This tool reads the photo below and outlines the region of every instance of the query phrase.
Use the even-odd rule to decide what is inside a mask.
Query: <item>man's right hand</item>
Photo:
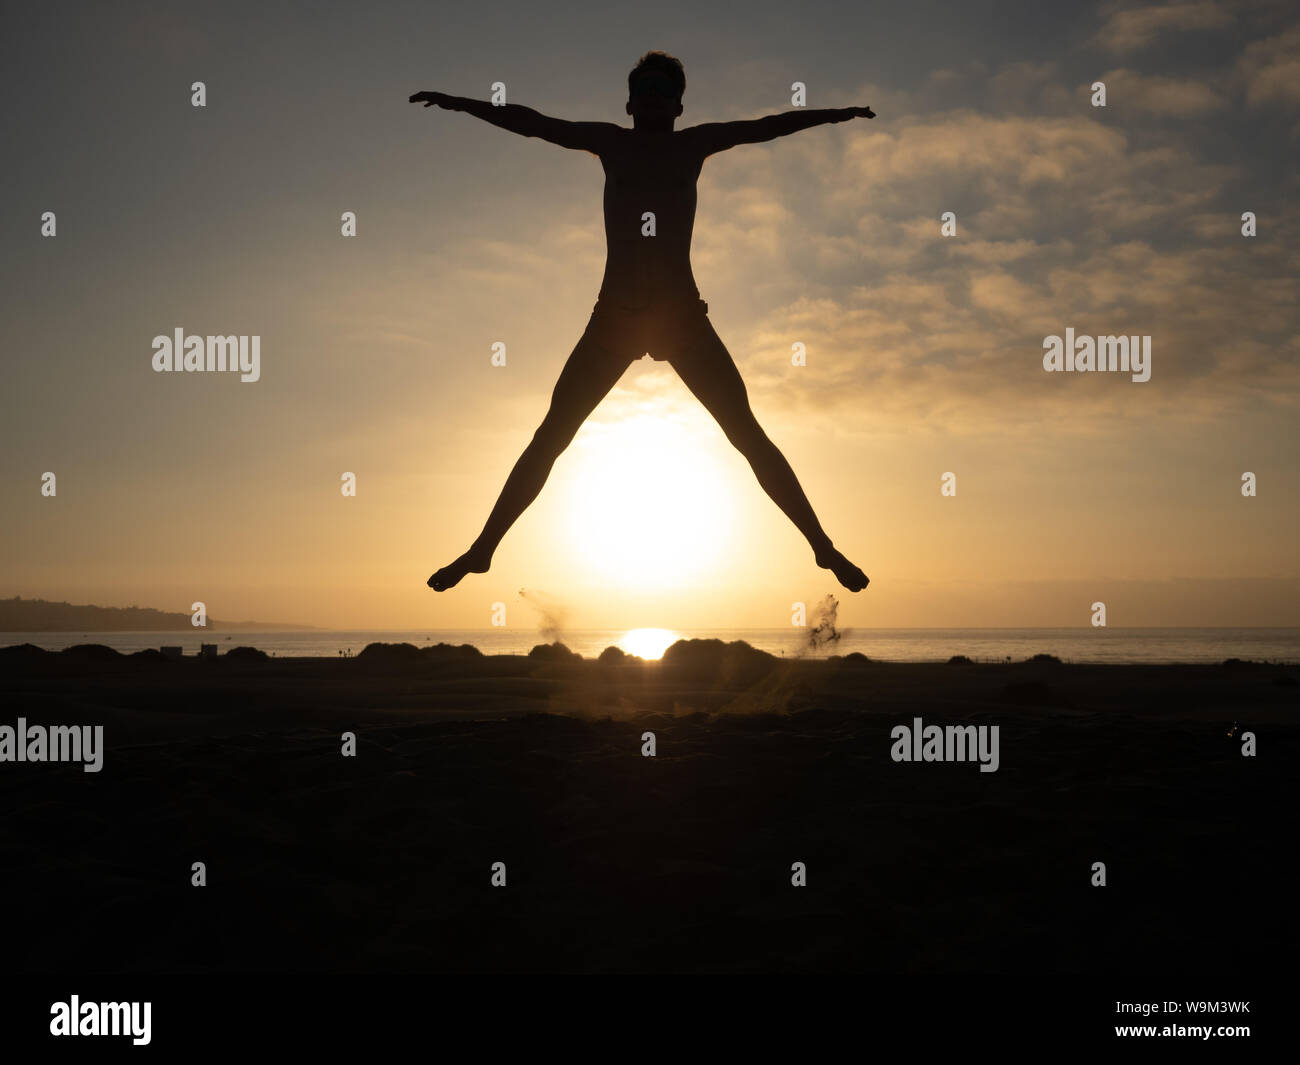
[[[425,107],[438,106],[450,110],[456,110],[455,104],[456,98],[448,94],[432,91],[423,91],[410,96],[408,102],[423,102]]]

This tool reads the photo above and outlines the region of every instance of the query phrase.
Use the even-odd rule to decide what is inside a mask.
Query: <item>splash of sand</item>
[[[836,623],[839,603],[833,594],[828,594],[822,602],[813,608],[811,620],[815,623],[808,630],[805,647],[800,651],[799,656],[809,652],[815,652],[838,642],[847,631],[837,630]]]
[[[810,624],[801,646],[793,653],[775,662],[772,671],[758,682],[729,701],[722,709],[724,713],[785,713],[802,700],[806,690],[805,660],[836,644],[851,630],[837,628],[838,602],[833,594],[829,594],[811,611]]]
[[[521,588],[518,593],[521,599],[537,613],[539,621],[538,632],[547,642],[554,643],[561,642],[562,633],[568,613],[568,609],[545,594]]]

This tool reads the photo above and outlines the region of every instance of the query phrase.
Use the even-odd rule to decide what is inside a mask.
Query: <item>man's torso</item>
[[[690,266],[690,248],[696,205],[696,184],[704,161],[688,131],[655,133],[621,130],[599,154],[606,176],[603,201],[607,248],[607,261],[599,297],[603,304],[632,309],[647,309],[659,305],[696,302],[699,295]]]

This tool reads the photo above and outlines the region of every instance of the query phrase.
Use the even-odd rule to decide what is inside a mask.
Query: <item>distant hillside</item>
[[[0,632],[94,632],[195,630],[190,614],[166,612],[151,608],[131,607],[123,608],[73,604],[16,597],[0,601]],[[209,617],[204,631],[311,630],[316,626],[284,623],[240,622],[222,622]]]

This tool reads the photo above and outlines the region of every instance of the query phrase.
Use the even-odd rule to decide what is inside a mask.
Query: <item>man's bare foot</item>
[[[818,566],[831,570],[843,586],[854,592],[862,590],[868,585],[869,579],[862,570],[851,562],[839,551],[832,546],[815,556]]]
[[[437,591],[443,591],[455,586],[469,572],[481,573],[489,571],[490,557],[485,558],[471,548],[452,563],[440,569],[428,579],[427,585]]]

